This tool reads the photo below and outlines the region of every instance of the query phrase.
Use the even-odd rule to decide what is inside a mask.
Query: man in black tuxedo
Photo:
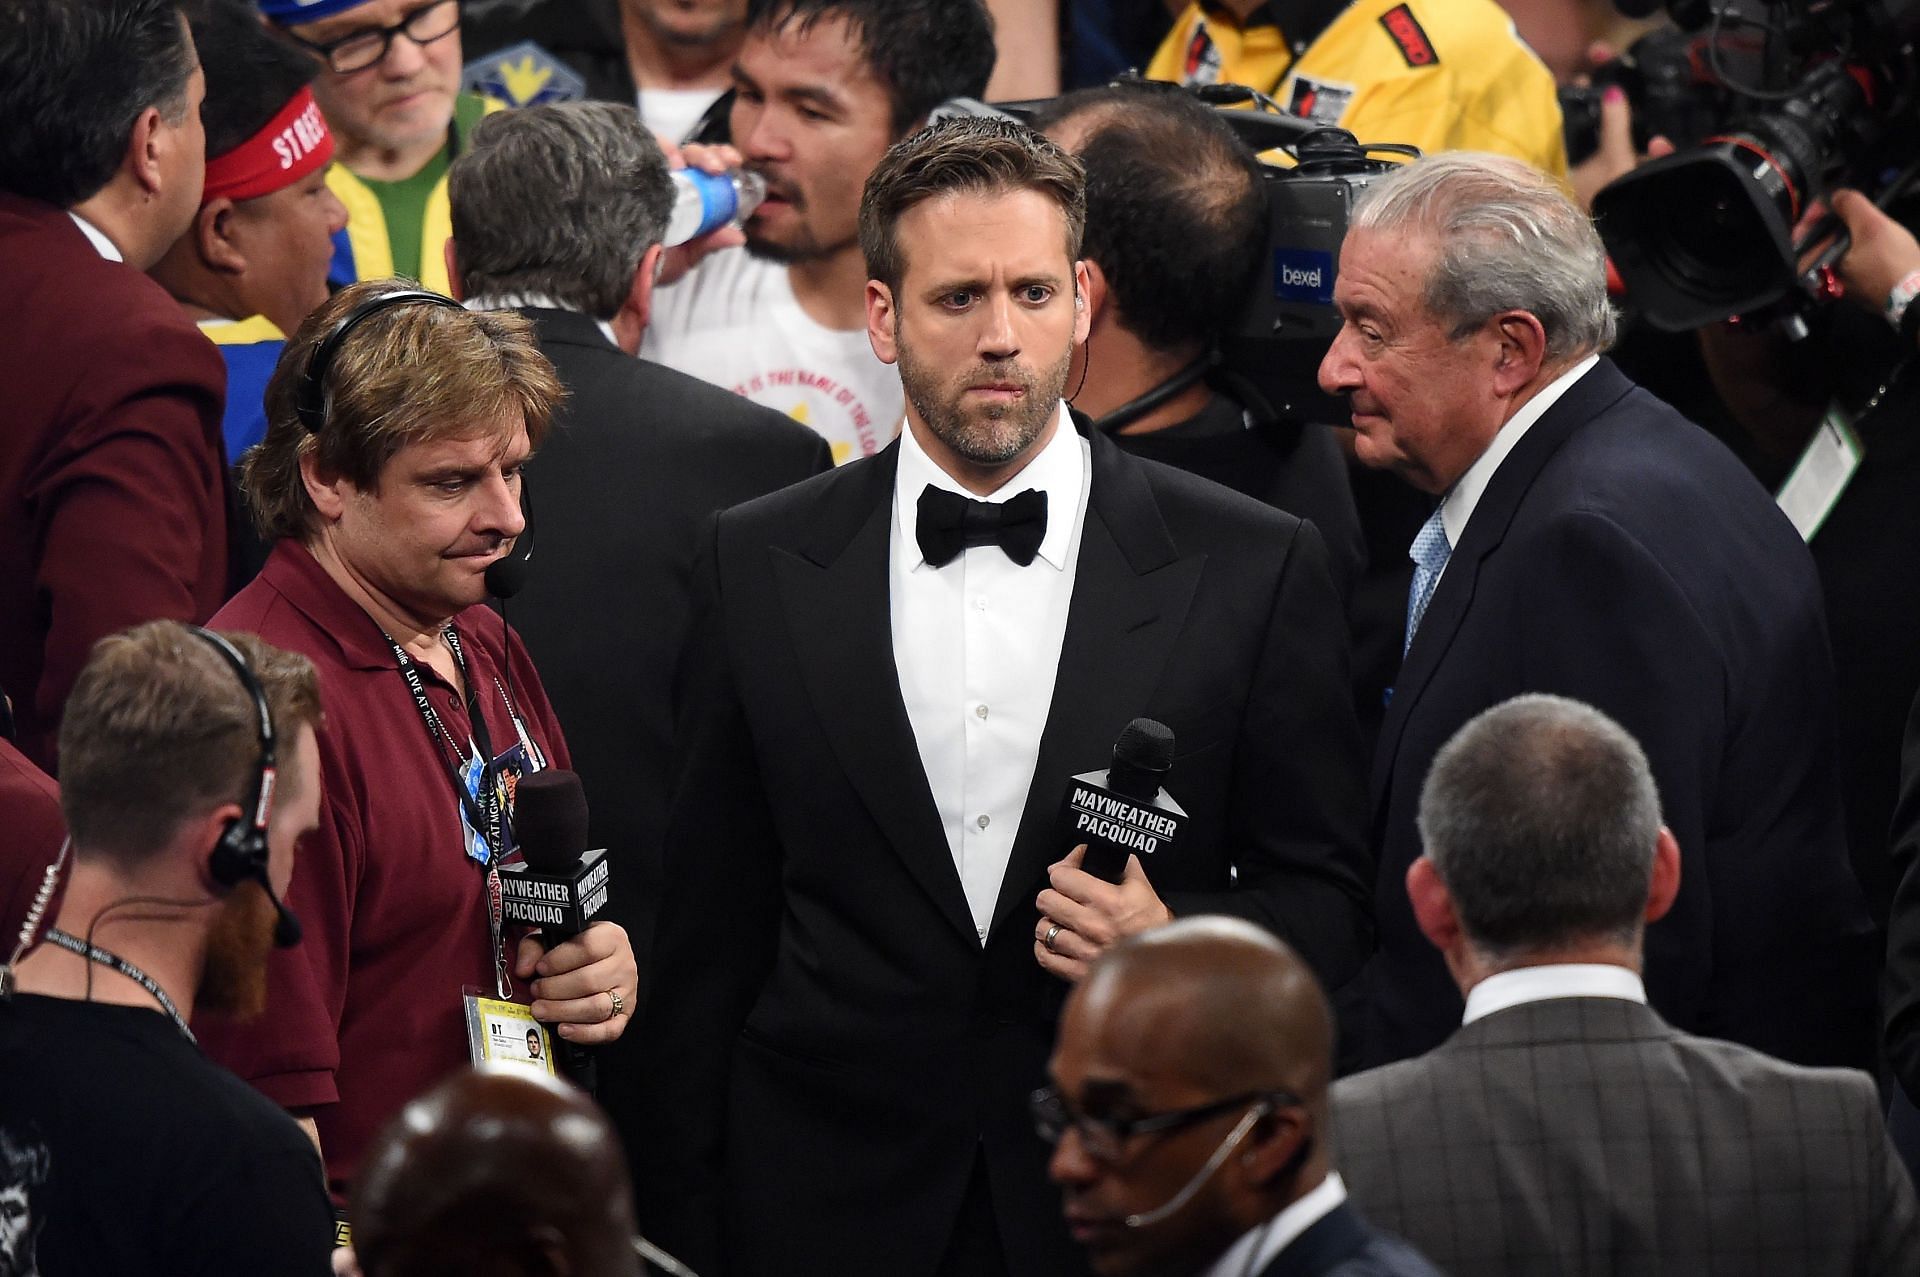
[[[1076,161],[1029,129],[1002,120],[949,120],[895,146],[868,181],[861,213],[870,337],[880,358],[899,364],[909,403],[903,436],[880,455],[719,515],[696,587],[696,619],[683,673],[677,777],[648,1029],[649,1153],[639,1191],[647,1233],[702,1273],[1053,1274],[1079,1272],[1027,1113],[1067,984],[1114,940],[1192,911],[1237,913],[1283,934],[1327,981],[1353,975],[1370,945],[1357,732],[1346,700],[1343,620],[1312,526],[1190,475],[1127,457],[1069,415],[1060,398],[1074,346],[1085,338],[1082,173]],[[1056,823],[1069,776],[1105,767],[1120,728],[1141,714],[1164,721],[1179,738],[1169,785],[1190,816],[1179,843],[1110,884],[1083,873]]]
[[[647,320],[672,190],[660,149],[629,105],[571,102],[498,113],[476,128],[449,176],[454,238],[449,248],[449,277],[472,308],[516,308],[529,318],[569,394],[555,429],[528,468],[530,503],[538,509],[538,553],[512,606],[513,621],[539,665],[591,800],[591,840],[619,856],[608,908],[644,953],[658,891],[658,856],[671,770],[671,675],[688,626],[692,569],[702,531],[713,512],[832,468],[821,437],[776,412],[634,355]],[[610,1107],[621,1112],[631,1072],[614,1060],[601,1073]]]
[[[1791,524],[1724,446],[1624,378],[1601,354],[1614,336],[1600,243],[1590,221],[1553,182],[1511,160],[1455,152],[1415,162],[1356,202],[1334,293],[1345,323],[1321,367],[1322,388],[1351,397],[1359,460],[1395,472],[1440,501],[1413,544],[1407,644],[1376,752],[1372,791],[1382,949],[1370,970],[1366,1058],[1374,1064],[1430,1050],[1457,1024],[1462,1000],[1415,922],[1402,881],[1421,850],[1414,817],[1422,779],[1441,744],[1479,711],[1524,691],[1556,692],[1598,706],[1643,742],[1686,868],[1673,910],[1647,933],[1646,981],[1653,1006],[1678,1029],[1738,1041],[1796,1062],[1868,1064],[1873,1053],[1870,925],[1847,856],[1836,767],[1833,675],[1815,566]]]

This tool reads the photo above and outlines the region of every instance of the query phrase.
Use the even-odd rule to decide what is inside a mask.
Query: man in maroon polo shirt
[[[245,1025],[205,1025],[209,1052],[314,1126],[334,1192],[343,1195],[372,1136],[403,1104],[470,1059],[469,1020],[493,1001],[522,1003],[570,1043],[606,1043],[624,1031],[638,973],[624,930],[602,922],[550,952],[504,931],[489,888],[493,865],[512,848],[512,778],[571,760],[534,666],[504,620],[484,606],[484,572],[523,532],[519,468],[545,433],[561,390],[524,319],[472,312],[385,281],[351,286],[309,316],[286,350],[267,389],[268,434],[246,460],[242,484],[259,527],[276,544],[260,576],[221,610],[215,621],[309,656],[318,668],[328,718],[318,737],[325,800],[320,830],[304,844],[289,896],[307,931],[303,945],[275,955],[268,1013]],[[324,343],[317,388],[303,383]]]

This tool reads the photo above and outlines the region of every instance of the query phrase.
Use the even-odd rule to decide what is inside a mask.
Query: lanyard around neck
[[[197,1045],[197,1040],[172,999],[146,972],[120,956],[76,937],[58,928],[49,928],[44,937],[47,941],[76,954],[91,962],[107,967],[138,984],[153,997],[189,1042]]]
[[[504,832],[497,788],[482,779],[482,796],[477,797],[466,782],[463,751],[431,704],[416,663],[395,640],[387,636],[397,664],[431,737],[446,746],[456,758],[449,768],[454,790],[469,823],[486,841],[489,863],[496,863],[503,853]],[[441,631],[466,689],[466,705],[473,737],[467,748],[479,750],[483,769],[492,763],[491,735],[485,721],[477,687],[465,661],[463,647],[451,623]]]

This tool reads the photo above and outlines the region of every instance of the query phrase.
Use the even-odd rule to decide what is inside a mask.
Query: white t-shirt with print
[[[904,414],[904,396],[896,369],[874,356],[865,330],[841,331],[824,328],[807,315],[795,298],[786,266],[755,258],[737,247],[712,254],[684,279],[655,291],[652,313],[640,355],[733,391],[809,426],[828,440],[837,464],[878,451],[892,441]]]

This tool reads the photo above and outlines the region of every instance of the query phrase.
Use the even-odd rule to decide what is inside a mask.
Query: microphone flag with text
[[[513,812],[513,827],[522,860],[500,866],[504,920],[540,928],[541,942],[549,949],[578,935],[604,913],[608,898],[609,867],[606,848],[588,850],[588,811],[580,777],[571,770],[550,768],[526,775],[517,782]],[[556,1036],[562,1071],[590,1094],[597,1084],[592,1049]]]
[[[1172,762],[1176,740],[1171,728],[1143,716],[1128,723],[1116,741],[1109,770],[1075,775],[1068,785],[1061,816],[1062,836],[1068,849],[1083,843],[1088,847],[1081,867],[1088,873],[1113,883],[1122,881],[1129,856],[1139,854],[1144,868],[1150,856],[1169,850],[1177,840],[1188,814],[1162,787]]]

